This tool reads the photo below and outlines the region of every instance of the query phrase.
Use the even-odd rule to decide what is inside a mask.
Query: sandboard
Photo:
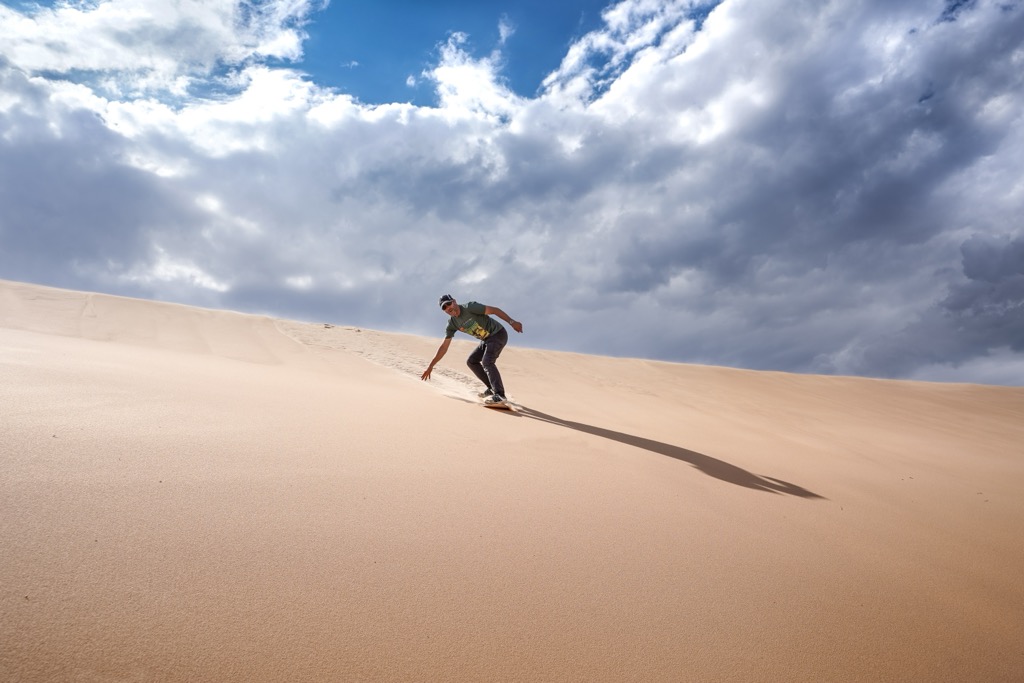
[[[507,402],[503,403],[483,403],[482,405],[485,407],[496,410],[500,410],[513,411],[512,405]]]

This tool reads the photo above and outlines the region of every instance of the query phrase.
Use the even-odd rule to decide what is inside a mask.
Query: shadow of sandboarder
[[[760,476],[736,466],[701,453],[666,443],[581,423],[561,419],[529,408],[519,407],[517,414],[526,417],[608,439],[670,457],[687,463],[709,476],[723,481],[750,489],[811,499],[823,499],[825,498],[794,484],[775,478]]]

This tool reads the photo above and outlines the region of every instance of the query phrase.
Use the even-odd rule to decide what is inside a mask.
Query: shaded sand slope
[[[457,342],[428,384],[417,378],[440,341],[0,282],[0,681],[186,680],[957,681],[1018,681],[1024,668],[1024,390],[763,373],[528,350],[529,328],[503,354],[503,372],[519,413],[498,413],[474,405],[475,387],[461,361],[472,345]]]

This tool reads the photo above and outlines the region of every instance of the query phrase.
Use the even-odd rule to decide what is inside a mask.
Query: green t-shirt
[[[475,301],[460,305],[460,312],[458,316],[450,316],[446,332],[446,338],[452,338],[458,330],[482,340],[504,329],[501,324],[489,316],[485,314],[485,306]]]

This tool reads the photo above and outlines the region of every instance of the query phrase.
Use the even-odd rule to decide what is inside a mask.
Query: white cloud
[[[221,66],[240,66],[249,60],[268,57],[296,60],[302,57],[303,23],[317,5],[309,0],[285,2],[257,2],[250,0],[107,0],[88,3],[57,3],[53,8],[36,7],[29,16],[0,4],[0,43],[8,60],[28,71],[67,74],[91,71],[104,76],[96,81],[114,93],[132,95],[143,92],[164,90],[181,94],[185,83],[211,75]]]
[[[316,8],[308,2],[153,2],[114,0],[21,13],[0,5],[0,267],[4,277],[417,332],[440,332],[435,300],[441,292],[492,303],[527,321],[527,345],[788,370],[1022,383],[1024,268],[1024,7],[979,0],[948,19],[934,2],[797,3],[625,0],[606,9],[604,27],[578,39],[536,97],[520,97],[505,84],[501,46],[485,58],[471,57],[458,33],[443,45],[437,65],[422,75],[436,85],[438,106],[368,105],[316,85],[315,79],[262,60],[301,56],[302,25]]]
[[[510,37],[515,34],[516,28],[514,24],[510,22],[507,16],[503,16],[499,22],[499,45],[504,46]]]
[[[467,39],[466,34],[454,33],[441,49],[440,63],[426,74],[436,85],[441,104],[440,110],[448,117],[471,117],[484,116],[500,122],[513,115],[521,106],[520,98],[500,82],[500,55],[495,53],[485,59],[474,59],[461,48]]]
[[[160,247],[155,247],[154,261],[141,269],[134,269],[120,275],[121,280],[128,283],[150,287],[165,284],[183,283],[187,286],[222,293],[229,291],[229,286],[225,283],[219,281],[188,260],[173,257]]]

